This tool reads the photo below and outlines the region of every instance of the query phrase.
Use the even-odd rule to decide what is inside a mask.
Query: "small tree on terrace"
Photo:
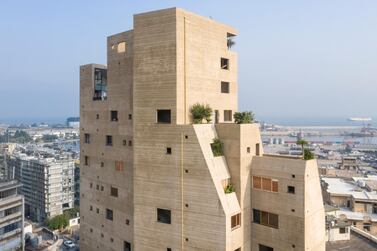
[[[212,109],[207,103],[206,105],[197,103],[192,106],[191,111],[193,118],[193,123],[196,124],[204,123],[208,123],[211,121]]]
[[[244,112],[235,112],[233,116],[236,124],[243,124],[252,123],[254,120],[254,113],[250,111],[246,111]]]

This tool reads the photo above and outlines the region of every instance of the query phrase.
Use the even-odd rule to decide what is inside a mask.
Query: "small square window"
[[[100,118],[99,114],[96,114],[96,119],[98,120]]]
[[[157,123],[171,123],[171,110],[157,110]]]
[[[109,239],[111,240],[109,241],[114,242],[114,239],[112,238]]]
[[[111,135],[107,135],[106,138],[106,145],[108,146],[112,146],[113,142],[112,141],[112,136]]]
[[[104,186],[101,186],[101,191],[104,191]]]
[[[296,175],[292,174],[292,178],[295,178],[295,176]]]
[[[221,93],[229,93],[230,91],[229,85],[230,86],[229,82],[223,82],[222,80],[221,85]]]
[[[99,189],[99,185],[97,183],[96,188],[98,191]]]
[[[129,219],[126,219],[126,225],[129,225],[130,223]]]
[[[132,146],[132,142],[133,141],[129,140],[129,144],[127,145]]]
[[[93,229],[91,227],[90,230],[91,234],[93,231]]]
[[[89,157],[88,156],[84,156],[84,165],[88,166],[89,164]]]
[[[104,162],[101,162],[100,166],[101,164],[101,167],[104,167]]]
[[[221,62],[220,60],[221,65],[221,69],[229,70],[229,59],[225,58],[221,58]]]
[[[111,111],[111,121],[118,121],[118,111]]]
[[[288,186],[287,188],[287,192],[293,194],[295,194],[295,187],[293,186]]]
[[[166,149],[166,154],[172,154],[172,148],[168,147]]]
[[[92,205],[90,205],[90,211],[94,210],[93,209]]]
[[[96,213],[99,214],[100,210],[99,212],[99,208],[96,208]]]
[[[167,248],[167,251],[172,251],[172,249],[171,248]]]
[[[113,211],[109,209],[106,209],[106,219],[113,221]]]
[[[128,114],[128,119],[131,120],[132,120],[132,114]]]
[[[157,221],[161,223],[170,224],[171,224],[171,210],[157,208]]]
[[[251,152],[250,147],[247,147],[247,153],[250,153]]]
[[[232,121],[232,110],[224,110],[224,121],[228,121],[226,122]]]

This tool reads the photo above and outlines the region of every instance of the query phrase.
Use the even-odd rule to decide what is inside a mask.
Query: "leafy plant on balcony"
[[[235,112],[233,116],[235,121],[235,123],[239,124],[243,124],[252,123],[254,120],[254,113],[250,111],[246,111],[244,112]]]
[[[234,186],[232,184],[228,184],[224,190],[225,192],[225,194],[229,194],[230,193],[235,192]]]
[[[206,105],[197,103],[192,106],[191,111],[193,118],[193,123],[195,124],[208,123],[211,121],[212,109],[207,103]]]
[[[214,156],[216,157],[219,156],[223,156],[223,142],[219,139],[218,138],[214,138],[213,141],[212,145],[211,143],[211,148]]]

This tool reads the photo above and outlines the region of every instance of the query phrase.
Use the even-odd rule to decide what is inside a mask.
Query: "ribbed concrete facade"
[[[81,221],[80,250],[225,250],[300,250],[323,251],[325,238],[323,205],[315,161],[270,157],[264,157],[258,124],[233,124],[233,115],[237,110],[237,55],[228,46],[228,40],[238,33],[231,27],[177,8],[163,10],[134,15],[134,29],[108,37],[108,65],[87,64],[80,68],[81,170],[81,199],[80,203]],[[196,103],[208,104],[214,111],[211,124],[194,124],[190,109]],[[216,137],[223,142],[223,156],[214,156],[211,145]],[[233,190],[226,190],[229,184],[233,186]]]

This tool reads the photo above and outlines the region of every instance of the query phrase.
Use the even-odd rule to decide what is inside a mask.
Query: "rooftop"
[[[349,241],[348,241],[326,242],[326,251],[339,251],[337,250],[346,251],[356,251],[354,250],[361,251],[368,251],[377,250],[377,245],[373,242],[353,232],[351,232]]]

